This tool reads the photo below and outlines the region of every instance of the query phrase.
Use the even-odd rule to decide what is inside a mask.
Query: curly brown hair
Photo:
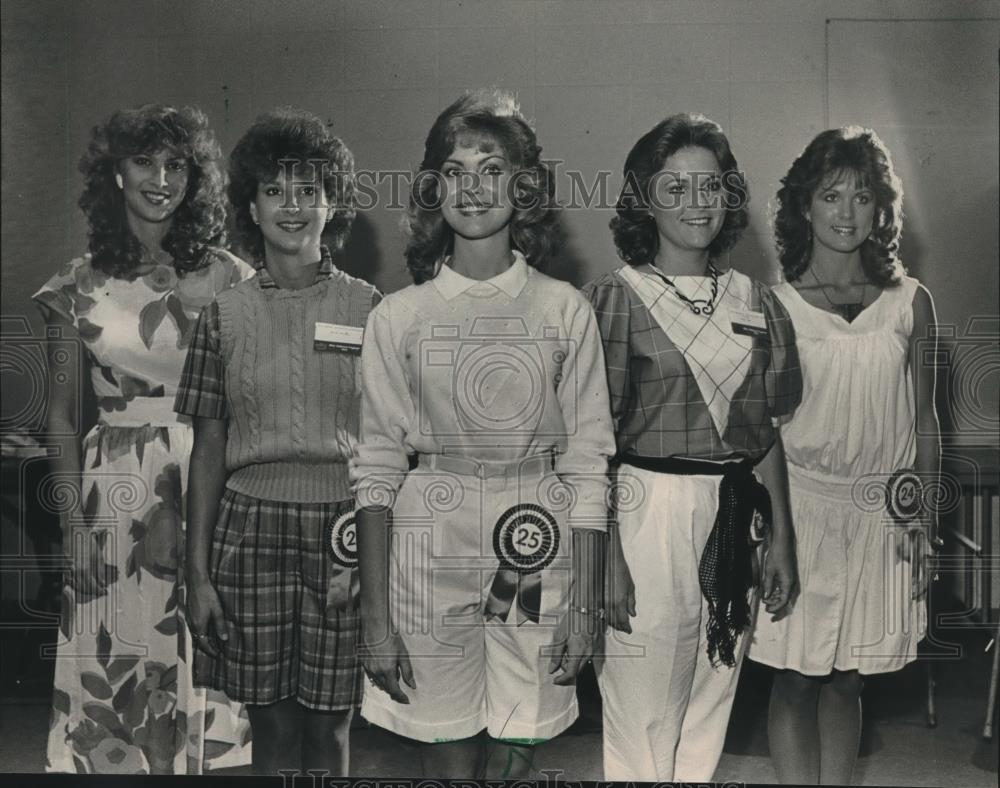
[[[639,139],[628,154],[624,169],[625,183],[616,204],[616,215],[610,223],[616,247],[622,260],[633,266],[652,263],[659,248],[659,237],[654,218],[649,212],[652,196],[649,191],[651,181],[662,169],[667,158],[683,148],[700,147],[712,152],[719,163],[726,213],[723,225],[708,250],[710,259],[716,259],[735,245],[748,224],[747,210],[748,191],[745,179],[732,152],[727,138],[718,124],[700,114],[676,114],[666,118]]]
[[[774,220],[774,231],[779,258],[786,280],[793,283],[808,269],[812,250],[812,233],[806,212],[817,189],[837,183],[846,177],[852,177],[858,186],[871,189],[874,195],[876,207],[872,233],[863,243],[861,249],[862,268],[869,281],[882,287],[890,287],[900,283],[903,270],[898,254],[902,225],[902,185],[894,171],[890,154],[884,143],[872,129],[850,126],[823,131],[812,140],[781,181],[782,185],[777,194],[777,208]]]
[[[453,250],[454,233],[441,214],[440,168],[465,136],[501,148],[516,171],[510,182],[517,192],[513,197],[514,210],[510,225],[511,246],[523,254],[530,265],[539,268],[554,251],[559,242],[558,213],[554,198],[555,182],[548,167],[541,159],[541,150],[534,132],[522,115],[513,97],[502,91],[490,90],[469,93],[456,100],[437,117],[426,139],[424,157],[412,184],[407,219],[410,237],[405,253],[407,266],[416,284],[430,280],[436,275],[438,262]]]
[[[78,203],[89,222],[89,246],[93,268],[116,278],[133,279],[143,256],[143,246],[128,226],[123,195],[113,179],[123,159],[139,154],[153,154],[166,148],[185,158],[190,169],[185,197],[171,218],[171,226],[160,246],[171,255],[177,275],[203,268],[211,263],[210,249],[225,244],[224,175],[220,167],[221,151],[204,113],[193,105],[177,108],[159,104],[147,104],[136,108],[116,111],[107,121],[93,128],[88,149],[79,162],[79,170],[84,174],[85,186]]]
[[[323,120],[308,112],[288,107],[282,107],[260,115],[239,140],[230,156],[228,193],[237,237],[242,248],[256,260],[264,258],[264,239],[250,212],[250,206],[256,198],[258,185],[271,181],[286,165],[309,164],[322,170],[324,192],[336,211],[323,232],[326,243],[336,251],[343,247],[356,214],[355,204],[354,157],[345,143],[333,134]]]

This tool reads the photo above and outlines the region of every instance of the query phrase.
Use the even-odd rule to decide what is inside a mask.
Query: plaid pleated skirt
[[[213,538],[209,575],[219,595],[230,630],[229,641],[218,644],[220,655],[217,659],[200,652],[196,681],[225,692],[230,698],[249,704],[268,704],[294,696],[305,707],[321,710],[341,710],[359,705],[361,697],[361,669],[357,654],[360,632],[357,569],[352,555],[328,548],[332,527],[352,523],[353,501],[301,504],[256,499],[226,488]],[[348,535],[353,543],[353,527]]]

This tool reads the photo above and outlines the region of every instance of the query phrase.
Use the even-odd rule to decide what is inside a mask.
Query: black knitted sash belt
[[[748,592],[753,585],[753,543],[750,530],[756,513],[768,524],[771,520],[771,504],[768,491],[753,475],[753,463],[749,460],[721,463],[679,458],[653,458],[622,455],[619,461],[652,472],[679,475],[721,475],[718,511],[699,564],[699,579],[702,593],[708,604],[709,614],[707,625],[708,654],[713,665],[721,662],[732,668],[736,663],[736,646],[739,636],[747,627],[751,619]]]

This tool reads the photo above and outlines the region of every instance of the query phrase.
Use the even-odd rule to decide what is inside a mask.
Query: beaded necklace
[[[675,283],[668,277],[662,276],[663,280],[673,294],[695,314],[710,316],[715,311],[715,302],[718,292],[719,272],[710,261],[707,267],[707,274],[711,279],[711,292],[709,298],[703,298],[691,299],[678,289]]]

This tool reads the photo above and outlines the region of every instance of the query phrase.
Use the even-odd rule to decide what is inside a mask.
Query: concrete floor
[[[869,679],[864,695],[866,719],[855,782],[862,785],[905,786],[963,786],[993,788],[997,785],[997,743],[981,740],[991,653],[984,653],[985,630],[966,630],[963,658],[936,662],[938,727],[926,727],[924,666],[919,662],[895,674]],[[23,652],[25,635],[6,629],[0,638],[4,668],[0,674],[0,772],[42,772],[48,714],[44,678],[29,670],[16,655]],[[776,777],[767,753],[766,704],[770,683],[770,670],[748,662],[744,668],[723,755],[714,780],[772,784]],[[538,748],[535,766],[538,780],[554,772],[569,780],[598,780],[602,778],[599,699],[590,680],[581,687],[581,704],[584,716],[570,731]],[[352,733],[352,777],[419,777],[419,761],[412,743],[364,723]],[[227,770],[226,775],[249,774],[249,769]]]

